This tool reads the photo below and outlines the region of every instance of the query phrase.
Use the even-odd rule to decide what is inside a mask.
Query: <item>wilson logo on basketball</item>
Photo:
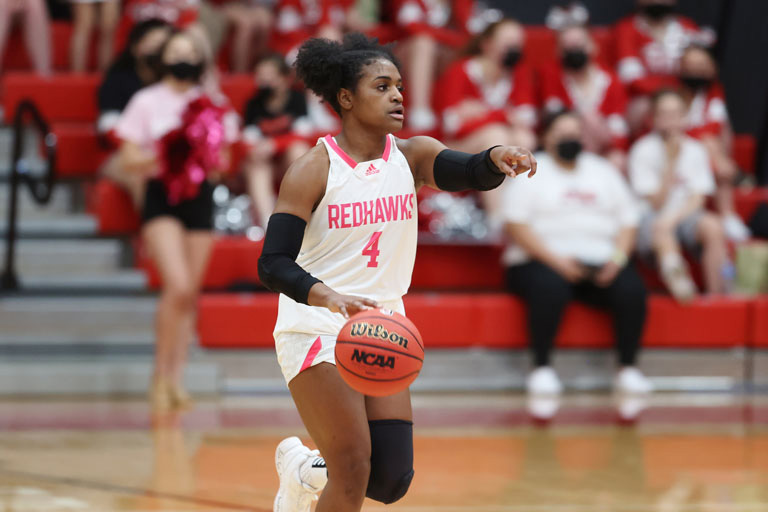
[[[353,324],[350,331],[350,335],[353,337],[360,337],[365,336],[371,338],[377,338],[400,346],[404,348],[408,348],[408,339],[394,332],[387,331],[382,325],[376,324],[371,324],[364,322],[358,322]]]
[[[369,366],[378,366],[382,368],[387,367],[393,369],[395,368],[395,360],[394,356],[386,356],[378,354],[367,353],[367,352],[356,349],[355,348],[350,360],[365,364]]]

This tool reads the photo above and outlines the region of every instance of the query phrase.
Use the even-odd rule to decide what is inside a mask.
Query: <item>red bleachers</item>
[[[764,297],[755,299],[753,310],[753,323],[754,327],[753,331],[752,344],[756,348],[768,349],[768,298]]]
[[[138,232],[140,225],[140,220],[129,195],[119,186],[106,178],[97,182],[90,184],[86,187],[86,210],[98,220],[98,233],[107,236],[133,234]]]
[[[60,178],[71,178],[91,176],[95,174],[106,157],[111,153],[100,143],[94,123],[57,122],[52,124],[52,130],[56,136],[58,141],[57,163],[56,165],[57,173]]]
[[[465,293],[410,293],[405,300],[407,314],[419,328],[427,346],[434,348],[486,347],[491,348],[521,348],[527,345],[525,309],[520,300],[504,293],[469,294]],[[649,317],[643,341],[644,346],[655,348],[693,348],[724,349],[744,346],[753,336],[754,303],[748,300],[728,299],[704,299],[687,306],[681,306],[668,297],[654,296],[649,300]],[[249,294],[206,294],[200,299],[198,325],[201,345],[211,348],[245,347],[266,348],[273,346],[272,332],[277,312],[277,295],[270,293]],[[569,306],[557,342],[558,346],[570,348],[603,348],[611,346],[613,338],[609,318],[603,313],[579,304]],[[768,347],[768,321],[764,321],[762,342]],[[762,303],[764,317],[768,318],[768,303]]]
[[[102,77],[98,74],[80,74],[62,73],[49,77],[41,77],[33,73],[23,72],[8,72],[2,76],[3,104],[6,113],[15,112],[16,107],[20,101],[26,98],[32,99],[49,122],[68,121],[94,123],[98,115],[96,93]],[[234,108],[241,110],[255,88],[253,76],[247,75],[226,75],[221,78],[221,90],[230,100]]]

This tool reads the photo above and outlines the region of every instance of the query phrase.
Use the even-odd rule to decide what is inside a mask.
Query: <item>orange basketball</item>
[[[343,379],[355,390],[368,396],[383,396],[395,394],[407,388],[417,377],[422,367],[424,355],[423,343],[419,331],[409,319],[399,313],[383,309],[374,309],[361,312],[351,317],[340,331],[336,341],[335,352],[336,366]]]

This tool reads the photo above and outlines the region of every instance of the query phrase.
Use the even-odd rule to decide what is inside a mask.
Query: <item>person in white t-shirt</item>
[[[505,183],[502,193],[502,205],[505,230],[511,241],[504,254],[509,290],[523,298],[528,307],[528,327],[535,368],[528,377],[527,387],[530,394],[559,394],[563,388],[550,364],[550,355],[562,316],[568,303],[577,300],[608,310],[613,317],[620,370],[614,383],[619,391],[644,393],[651,390],[651,384],[635,366],[646,315],[646,289],[634,267],[626,265],[633,247],[639,216],[635,201],[619,170],[602,157],[582,150],[583,123],[576,113],[566,111],[555,114],[546,124],[543,141],[545,152],[535,155],[545,172],[536,180],[515,180]]]
[[[704,209],[705,198],[715,192],[715,184],[707,150],[702,143],[686,135],[686,106],[680,94],[671,90],[664,90],[653,98],[654,131],[638,140],[630,150],[628,165],[631,187],[641,199],[643,214],[638,236],[638,251],[655,254],[664,282],[672,294],[680,301],[690,301],[697,293],[696,285],[691,278],[680,247],[694,251],[701,249],[705,286],[707,293],[725,293],[728,287],[726,271],[729,266],[725,234],[720,217]]]

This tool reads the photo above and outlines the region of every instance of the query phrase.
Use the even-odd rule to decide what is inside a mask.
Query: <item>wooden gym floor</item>
[[[547,423],[530,419],[525,399],[517,395],[419,395],[414,397],[416,416],[416,475],[408,497],[385,509],[397,512],[768,512],[768,398],[724,395],[657,395],[644,403],[620,403],[607,396],[576,395],[566,397],[553,420]],[[193,411],[153,419],[141,401],[0,401],[0,512],[269,511],[277,483],[273,462],[274,447],[283,436],[304,433],[288,396],[231,398],[199,403]],[[385,506],[367,501],[364,510],[382,510]],[[626,418],[647,405],[634,422]]]

